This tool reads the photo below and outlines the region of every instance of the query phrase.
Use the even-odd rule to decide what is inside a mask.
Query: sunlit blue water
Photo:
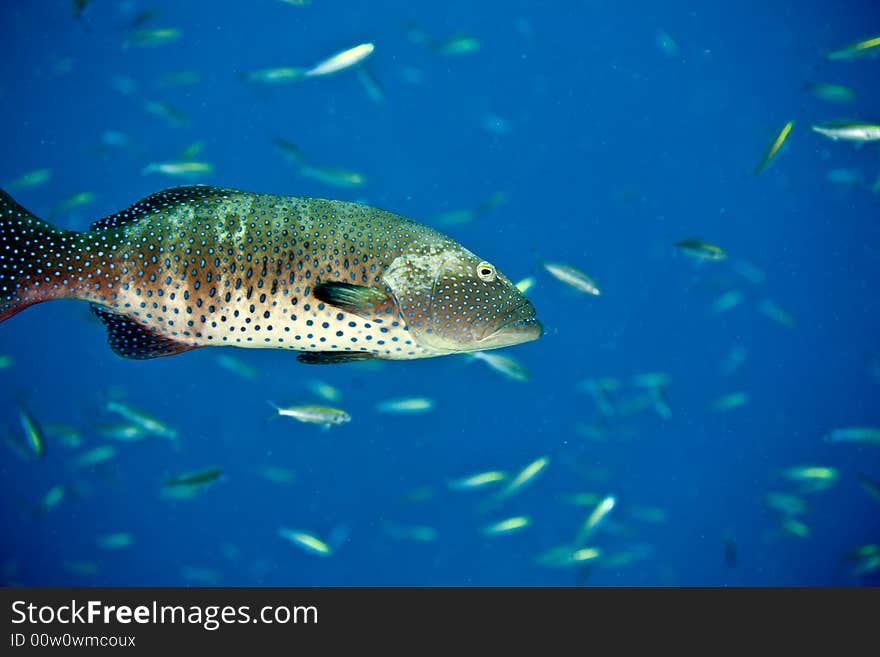
[[[30,170],[52,169],[46,184],[11,191],[17,200],[44,219],[73,193],[93,192],[93,201],[52,217],[58,225],[77,230],[163,187],[186,182],[140,172],[148,163],[175,159],[187,144],[205,142],[197,158],[216,168],[193,181],[262,192],[359,200],[429,223],[503,191],[508,201],[466,224],[437,226],[517,280],[534,273],[539,284],[529,293],[547,330],[542,340],[505,350],[532,371],[530,383],[513,382],[462,356],[388,364],[384,368],[300,366],[291,352],[210,348],[152,361],[127,361],[109,351],[103,328],[80,301],[53,302],[29,309],[0,326],[0,351],[13,361],[0,375],[4,425],[15,435],[19,403],[45,425],[68,424],[83,433],[79,449],[48,436],[46,458],[26,460],[3,445],[1,581],[34,585],[854,585],[878,582],[842,559],[857,546],[880,542],[880,506],[858,482],[858,473],[880,481],[880,447],[827,443],[822,437],[837,426],[880,426],[880,239],[877,143],[858,148],[811,133],[809,124],[843,118],[878,120],[880,60],[827,61],[826,52],[880,33],[880,7],[870,2],[750,2],[720,5],[680,2],[314,2],[300,9],[281,2],[95,2],[75,21],[67,2],[3,3],[0,94],[5,156],[0,164],[2,187]],[[271,67],[312,65],[329,54],[367,40],[377,44],[368,66],[387,93],[384,105],[371,99],[353,71],[288,86],[246,83],[241,74]],[[603,551],[588,570],[539,566],[538,554],[572,541],[592,509],[565,501],[573,493],[613,494],[619,503],[586,543]],[[316,378],[338,387],[352,422],[328,431],[272,416],[266,400],[292,404],[319,401],[306,385]],[[517,471],[541,456],[550,464],[532,484],[487,513],[480,508],[492,492],[451,492],[448,480],[483,470]],[[97,427],[121,420],[105,410],[112,398],[144,410],[180,431],[179,447],[156,436],[128,445],[100,437]],[[317,164],[359,171],[367,184],[341,189],[304,176],[272,146],[272,137],[286,138]],[[642,372],[666,372],[671,417],[624,411],[641,394],[630,379]],[[796,493],[808,503],[806,538],[786,533],[762,497],[769,491]],[[223,468],[224,478],[193,499],[170,501],[160,495],[168,477],[212,466]],[[150,7],[161,12],[142,28],[178,28],[181,38],[157,47],[124,46],[131,17]],[[580,296],[539,269],[539,258],[569,263],[592,275],[602,296]],[[800,464],[834,467],[839,477],[827,491],[803,493],[779,472]],[[438,41],[459,32],[480,40],[477,51],[446,56],[412,41],[412,23]],[[435,399],[435,410],[421,415],[381,415],[377,402],[411,394]],[[730,256],[722,262],[695,262],[672,245],[694,235],[722,246]],[[309,531],[332,545],[331,557],[312,555],[277,536],[280,526]],[[580,383],[605,376],[620,380],[605,419]],[[807,81],[844,84],[858,93],[847,106],[807,94]],[[521,514],[532,524],[516,534],[487,537],[480,532],[488,523]],[[789,119],[795,127],[777,158],[757,177],[751,172]],[[74,467],[82,452],[113,443],[119,456],[94,468]],[[143,108],[148,101],[168,103],[189,118],[177,126]],[[222,368],[215,359],[225,352],[258,370],[254,380]],[[392,535],[398,526],[431,526],[437,540],[420,542]],[[739,390],[748,393],[747,404],[725,412],[712,411],[716,399]],[[62,484],[68,494],[47,513],[33,513],[50,487]],[[188,85],[157,84],[163,74],[197,70],[201,79]],[[773,320],[759,307],[768,298],[795,319],[794,327]],[[129,547],[101,549],[98,538],[121,531],[133,537]],[[743,295],[739,306],[713,314],[714,300],[733,289]],[[278,484],[260,474],[269,465],[289,469],[294,483]],[[725,374],[722,363],[734,348],[747,355],[739,368]],[[836,169],[854,170],[862,180],[851,184],[828,180]],[[755,283],[742,275],[743,260],[762,270],[766,280]],[[128,136],[125,146],[108,145],[107,130]]]

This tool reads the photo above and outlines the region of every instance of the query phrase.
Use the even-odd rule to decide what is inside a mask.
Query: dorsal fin
[[[171,188],[156,192],[138,201],[129,207],[116,213],[97,220],[91,224],[90,230],[98,230],[115,227],[137,222],[144,217],[172,208],[182,203],[225,196],[236,193],[231,190],[205,185],[191,185]]]
[[[181,353],[199,347],[179,342],[170,337],[143,326],[128,316],[116,314],[96,304],[90,304],[92,312],[102,320],[108,331],[108,341],[112,350],[117,354],[124,357],[134,359],[148,359]]]

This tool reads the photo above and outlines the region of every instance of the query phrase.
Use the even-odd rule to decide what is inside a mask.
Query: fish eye
[[[483,261],[478,264],[476,269],[478,277],[483,281],[488,282],[493,282],[496,276],[496,271],[493,265],[485,261]]]

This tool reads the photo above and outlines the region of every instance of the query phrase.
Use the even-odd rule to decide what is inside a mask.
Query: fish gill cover
[[[879,8],[872,2],[751,3],[723,8],[684,2],[578,3],[484,2],[215,2],[119,1],[39,2],[3,4],[0,94],[6,134],[0,174],[0,387],[3,403],[1,582],[30,585],[876,585],[880,564],[880,178]]]

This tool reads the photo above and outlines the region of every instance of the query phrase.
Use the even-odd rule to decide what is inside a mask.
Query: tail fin
[[[0,190],[0,322],[33,304],[68,295],[63,286],[67,259],[77,239],[78,234],[60,229],[40,220],[20,205],[6,191]]]

